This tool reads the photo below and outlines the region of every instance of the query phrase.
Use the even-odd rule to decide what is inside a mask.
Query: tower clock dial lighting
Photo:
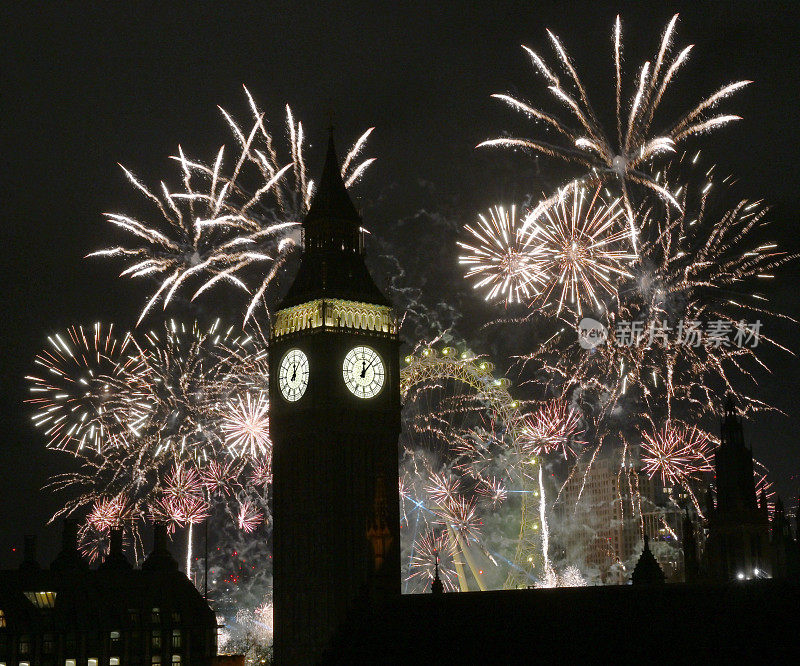
[[[371,398],[378,394],[384,385],[385,377],[385,367],[381,358],[375,350],[364,346],[358,346],[348,351],[343,364],[343,375],[346,386],[356,396],[360,398]]]
[[[303,395],[308,385],[309,377],[309,364],[308,359],[305,353],[299,349],[290,349],[283,357],[279,366],[278,376],[280,391],[283,396],[287,401],[292,402],[299,400]]]

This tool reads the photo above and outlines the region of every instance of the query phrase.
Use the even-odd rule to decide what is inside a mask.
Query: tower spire
[[[358,233],[360,226],[360,217],[348,193],[343,179],[334,141],[334,129],[332,125],[328,128],[328,142],[326,156],[320,181],[312,198],[309,210],[303,223],[306,231],[306,251],[316,246],[308,241],[323,241],[318,247],[329,245],[336,246],[340,240],[346,240],[347,232],[355,232],[355,247],[358,248]],[[337,221],[342,237],[317,238],[312,229],[321,218],[330,222]]]
[[[332,126],[329,130],[328,146],[322,173],[303,223],[304,241],[304,253],[298,274],[280,306],[283,309],[320,298],[334,298],[381,305],[390,305],[375,284],[364,262],[363,236],[361,229],[361,219],[347,191],[336,150]]]

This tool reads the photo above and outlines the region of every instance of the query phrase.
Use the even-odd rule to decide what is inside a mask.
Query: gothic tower
[[[389,302],[374,283],[365,264],[361,220],[344,186],[331,132],[322,176],[303,224],[303,254],[298,274],[276,313],[270,339],[269,364],[270,427],[273,441],[273,549],[275,642],[276,664],[317,663],[335,630],[355,603],[374,603],[400,593],[398,466],[398,438],[400,431],[399,348],[396,319]]]
[[[720,581],[767,576],[771,573],[771,552],[769,540],[769,518],[766,506],[766,497],[762,497],[762,506],[758,505],[755,488],[752,448],[747,447],[744,439],[742,420],[738,415],[734,401],[730,396],[727,401],[721,425],[721,442],[714,455],[715,461],[716,507],[709,507],[708,524],[708,536],[704,555],[705,573],[710,579]]]

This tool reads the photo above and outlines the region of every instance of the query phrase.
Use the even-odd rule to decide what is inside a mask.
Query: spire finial
[[[328,98],[328,109],[327,113],[328,117],[328,125],[329,137],[332,138],[334,130],[334,120],[335,112],[333,106],[332,98]]]
[[[431,584],[431,592],[434,594],[441,594],[443,591],[443,584],[440,578],[439,573],[439,557],[438,550],[434,551],[435,559],[435,575],[433,580]]]

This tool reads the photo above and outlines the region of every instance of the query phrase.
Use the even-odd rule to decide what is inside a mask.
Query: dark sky
[[[714,161],[740,179],[741,194],[774,204],[775,236],[788,248],[797,249],[800,136],[797,114],[799,18],[793,2],[622,3],[528,2],[352,3],[195,3],[186,9],[172,3],[63,3],[39,6],[24,2],[3,10],[2,63],[2,275],[0,483],[0,566],[8,563],[24,532],[40,532],[57,503],[41,486],[63,463],[30,427],[22,380],[46,335],[72,324],[100,320],[131,326],[145,293],[141,286],[116,278],[115,266],[83,256],[115,240],[101,213],[134,209],[138,201],[116,164],[121,162],[152,183],[176,174],[168,159],[180,141],[189,154],[211,160],[230,135],[215,107],[218,103],[243,119],[248,114],[241,86],[246,84],[278,128],[287,101],[308,129],[312,172],[318,169],[328,110],[333,105],[339,135],[350,141],[368,126],[377,126],[367,152],[380,158],[359,190],[367,224],[377,236],[421,209],[440,209],[461,225],[490,204],[536,191],[538,184],[500,154],[474,151],[475,143],[504,131],[521,129],[520,120],[488,95],[506,90],[529,96],[540,89],[519,44],[548,52],[545,27],[560,35],[600,108],[613,98],[610,32],[615,14],[621,11],[629,76],[656,48],[662,31],[673,11],[681,11],[676,43],[697,45],[676,87],[675,101],[682,107],[727,82],[747,77],[756,83],[723,105],[745,120],[699,142]],[[764,397],[788,414],[762,417],[750,429],[757,455],[769,466],[783,496],[797,495],[800,460],[796,434],[800,408],[796,403],[800,362],[786,355],[770,359],[774,375],[762,378]],[[770,294],[777,309],[800,316],[799,269],[792,266]],[[452,246],[454,235],[428,232],[407,242],[424,242],[427,249]],[[788,326],[779,334],[786,345],[797,351],[796,330]],[[491,314],[471,305],[486,320]]]

